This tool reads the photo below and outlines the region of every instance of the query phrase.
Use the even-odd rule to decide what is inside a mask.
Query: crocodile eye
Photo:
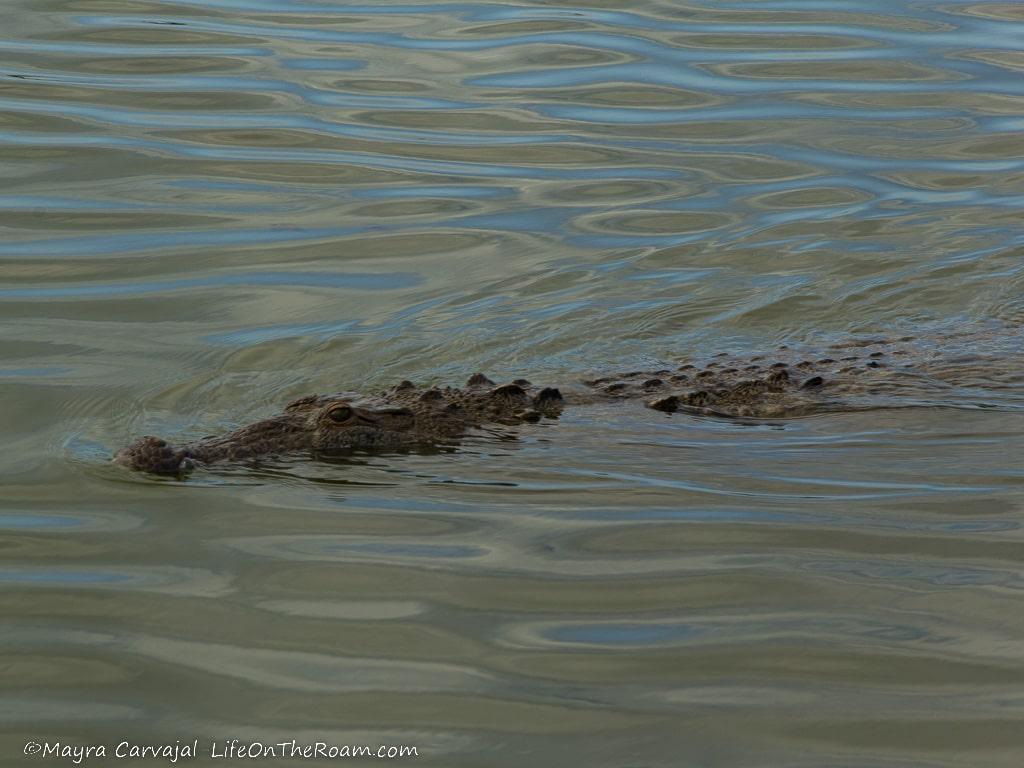
[[[349,406],[343,405],[334,408],[327,413],[328,417],[333,421],[337,423],[342,423],[347,421],[351,418],[353,411]]]

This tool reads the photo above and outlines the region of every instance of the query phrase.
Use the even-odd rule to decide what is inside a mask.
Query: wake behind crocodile
[[[114,454],[114,462],[135,470],[172,476],[218,462],[253,462],[260,458],[298,452],[327,457],[358,451],[407,451],[455,442],[471,431],[489,425],[522,425],[559,417],[564,408],[598,402],[641,401],[651,410],[665,414],[697,414],[711,417],[774,420],[825,413],[899,407],[998,407],[1015,403],[1024,382],[1020,334],[1014,330],[1003,328],[948,334],[940,337],[854,338],[818,349],[786,344],[765,354],[737,355],[722,351],[652,369],[595,376],[557,385],[539,385],[523,377],[500,385],[482,373],[473,374],[462,387],[419,385],[407,380],[379,393],[342,392],[330,395],[311,395],[289,402],[281,413],[218,436],[177,445],[155,436],[144,436]]]

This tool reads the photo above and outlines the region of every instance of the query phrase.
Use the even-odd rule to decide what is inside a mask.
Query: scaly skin
[[[315,455],[339,455],[355,450],[403,450],[455,441],[469,429],[491,423],[513,425],[559,415],[564,401],[557,389],[538,389],[524,381],[498,386],[481,374],[471,377],[464,389],[419,389],[406,381],[374,398],[350,394],[304,397],[287,404],[283,413],[220,436],[207,438],[175,447],[156,437],[144,436],[116,453],[113,460],[132,469],[158,474],[177,475],[198,466],[218,462],[251,460],[263,456],[307,450]]]
[[[720,352],[699,364],[687,363],[675,368],[633,372],[587,380],[564,394],[558,389],[537,387],[523,379],[499,387],[482,374],[473,375],[463,388],[420,388],[406,381],[371,398],[349,393],[301,398],[287,405],[282,413],[221,436],[207,438],[175,447],[156,437],[146,436],[115,453],[114,461],[131,469],[165,475],[178,475],[198,465],[255,460],[260,457],[295,452],[332,456],[358,450],[394,451],[455,442],[468,431],[489,424],[514,425],[557,417],[566,405],[642,398],[651,409],[669,413],[679,411],[722,417],[775,419],[829,412],[917,405],[976,406],[984,393],[1019,392],[1024,381],[1021,340],[1017,334],[962,333],[935,341],[910,338],[857,340],[832,346],[816,355],[783,346],[770,356],[734,357]]]

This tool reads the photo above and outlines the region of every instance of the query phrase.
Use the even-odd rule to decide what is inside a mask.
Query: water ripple
[[[1024,276],[1021,260],[1023,15],[1016,3],[793,0],[575,5],[567,2],[346,4],[265,0],[12,0],[0,42],[0,262],[0,419],[4,424],[0,654],[5,672],[0,725],[19,744],[41,722],[48,738],[69,741],[327,738],[415,743],[430,764],[971,766],[1015,768],[1024,749],[1020,610],[1024,427],[1019,372],[999,362],[1020,355]],[[954,333],[995,319],[1005,331],[976,375],[949,397],[894,408],[763,424],[653,414],[636,403],[575,408],[556,423],[478,433],[453,450],[324,462],[297,455],[161,483],[109,465],[111,450],[141,433],[193,438],[252,421],[304,393],[377,388],[402,380],[453,384],[475,371],[560,385],[597,371],[649,368],[682,357],[828,344],[851,333],[922,337],[922,351],[978,353]]]

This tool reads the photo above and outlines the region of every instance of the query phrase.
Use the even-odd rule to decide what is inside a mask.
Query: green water
[[[791,0],[736,2],[349,4],[307,0],[9,0],[0,11],[0,354],[0,765],[74,765],[71,758],[23,754],[25,742],[107,746],[89,765],[168,765],[111,758],[116,744],[200,743],[200,757],[178,765],[305,764],[305,760],[214,758],[211,742],[416,746],[418,766],[1019,767],[1024,759],[1024,548],[1024,412],[1010,400],[998,409],[907,408],[748,424],[597,404],[506,436],[472,435],[455,452],[316,463],[300,457],[198,472],[183,482],[133,476],[106,463],[112,451],[143,433],[181,440],[228,430],[307,393],[373,389],[405,379],[457,383],[474,371],[554,383],[592,371],[631,369],[717,348],[754,352],[790,341],[827,343],[854,333],[943,333],[997,320],[1012,331],[1024,318],[1024,53],[1024,13],[1019,3]]]

